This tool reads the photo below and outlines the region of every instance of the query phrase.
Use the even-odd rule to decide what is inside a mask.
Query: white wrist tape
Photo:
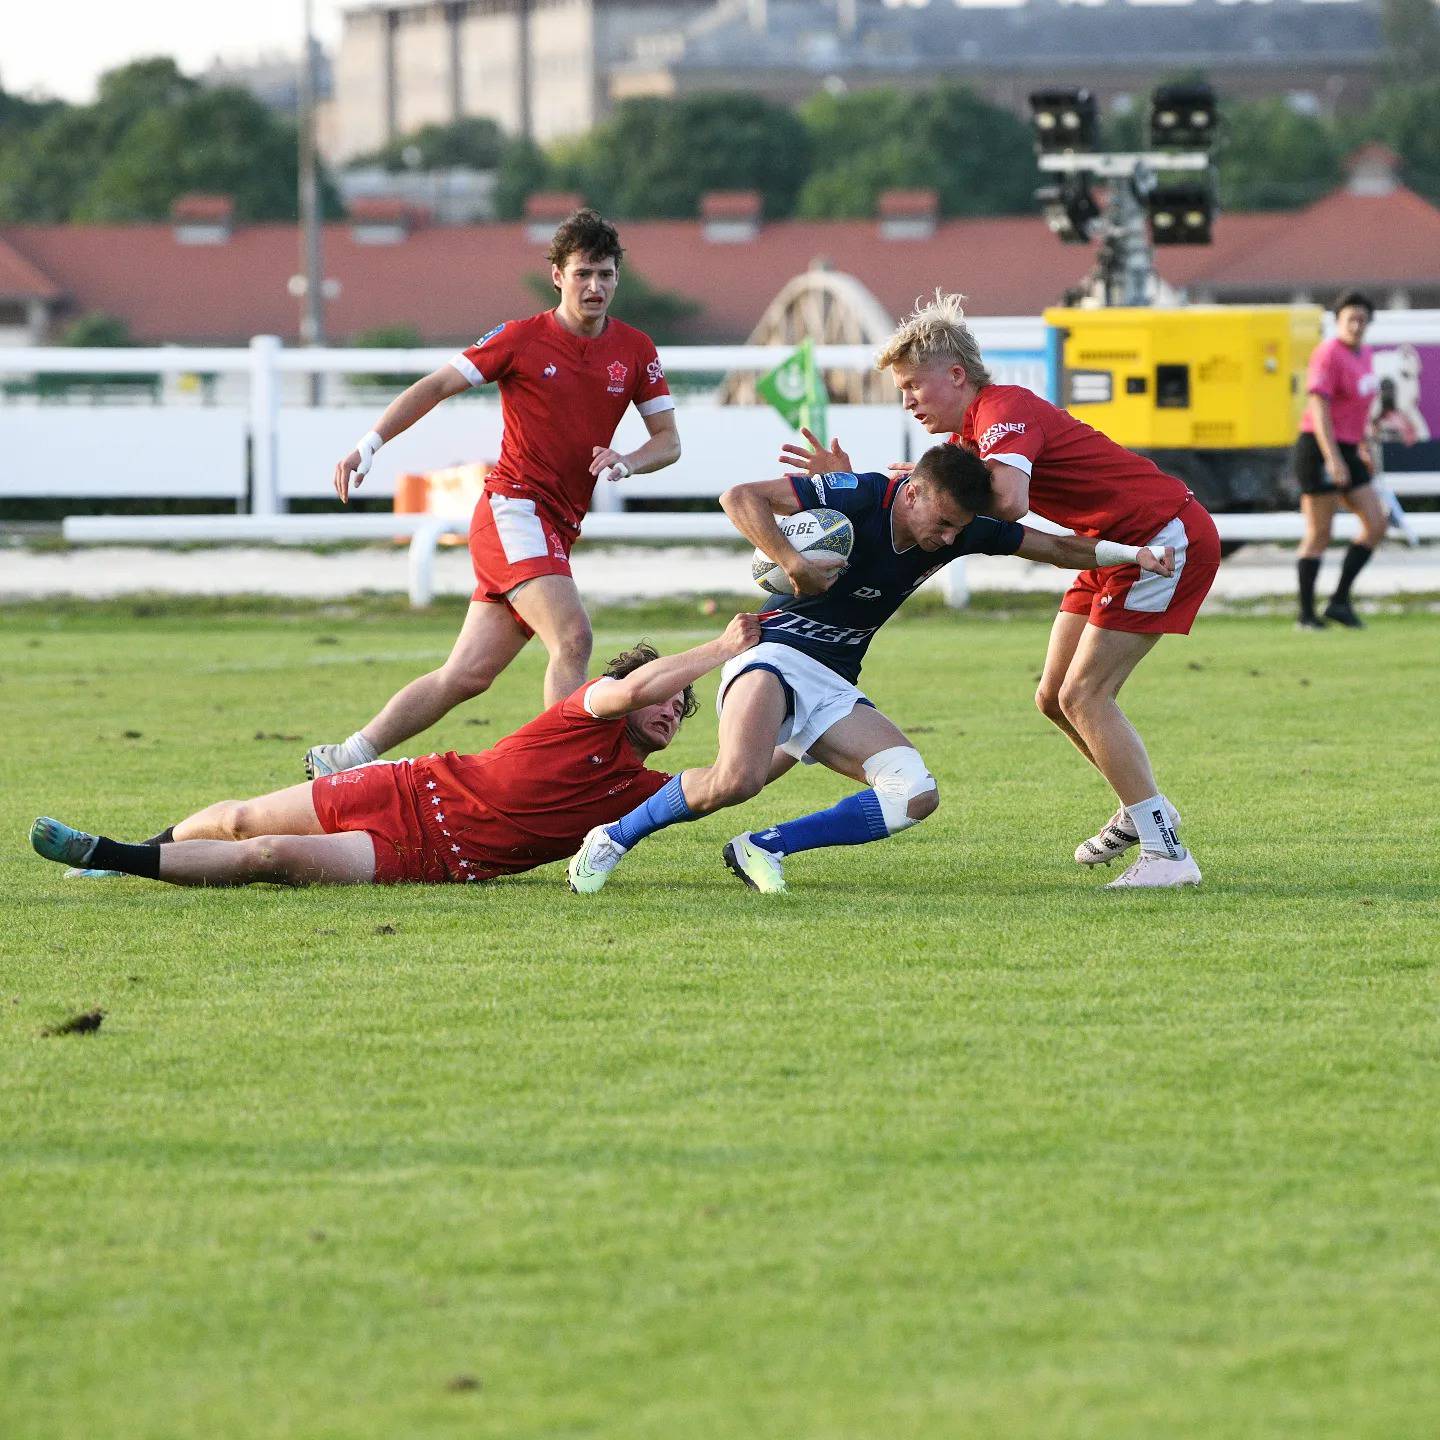
[[[383,446],[384,442],[376,431],[372,429],[363,436],[356,445],[356,449],[360,457],[360,462],[353,473],[358,476],[363,476],[367,474],[375,455]]]
[[[628,464],[623,460],[619,460],[614,464],[602,470],[597,478],[602,481],[617,482],[629,477],[632,473]]]
[[[1140,547],[1104,540],[1097,540],[1095,547],[1096,563],[1097,568],[1136,563]]]

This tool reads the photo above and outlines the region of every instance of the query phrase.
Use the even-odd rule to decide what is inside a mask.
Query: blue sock
[[[862,844],[885,838],[888,832],[878,797],[872,788],[844,798],[829,809],[804,816],[751,836],[755,844],[776,854],[787,855],[810,849],[831,846]]]
[[[614,841],[628,849],[649,835],[674,823],[695,818],[685,799],[680,775],[676,775],[646,801],[606,828],[607,832]]]

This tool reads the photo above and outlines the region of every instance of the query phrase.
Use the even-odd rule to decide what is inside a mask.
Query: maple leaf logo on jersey
[[[1002,421],[991,425],[978,440],[977,444],[979,450],[982,455],[1006,435],[1011,433],[1022,434],[1027,430],[1025,422]]]
[[[628,368],[623,362],[615,361],[609,364],[607,368],[608,384],[607,389],[610,394],[623,394]]]

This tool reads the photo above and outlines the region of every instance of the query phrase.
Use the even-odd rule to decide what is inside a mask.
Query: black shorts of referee
[[[1296,442],[1294,456],[1295,469],[1300,488],[1303,494],[1327,494],[1340,493],[1339,489],[1332,481],[1316,436],[1309,432],[1302,432]],[[1373,476],[1361,456],[1358,445],[1338,442],[1338,449],[1351,478],[1350,488],[1354,490],[1371,483]]]

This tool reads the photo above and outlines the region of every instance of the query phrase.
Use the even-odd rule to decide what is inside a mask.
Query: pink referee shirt
[[[1373,351],[1365,345],[1354,351],[1336,337],[1321,342],[1310,358],[1307,379],[1307,393],[1324,396],[1329,401],[1335,438],[1338,442],[1355,445],[1364,440],[1373,399],[1378,390],[1378,380],[1373,370]],[[1301,429],[1314,434],[1315,425],[1307,407]]]

